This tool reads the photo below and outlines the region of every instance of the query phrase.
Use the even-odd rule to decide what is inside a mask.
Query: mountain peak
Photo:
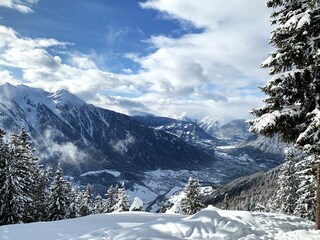
[[[57,106],[61,106],[68,105],[68,104],[81,106],[86,104],[86,102],[81,99],[67,90],[66,89],[62,89],[55,92],[50,96],[53,100]]]
[[[22,107],[26,106],[27,105],[36,105],[41,102],[43,102],[43,99],[46,99],[49,93],[39,88],[33,88],[22,84],[18,85],[13,85],[9,83],[7,83],[0,86],[0,97],[13,100]]]

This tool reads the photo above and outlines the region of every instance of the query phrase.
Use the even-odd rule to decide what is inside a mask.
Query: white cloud
[[[40,1],[38,0],[0,0],[0,7],[3,7],[13,9],[25,14],[30,13],[34,12],[33,11],[31,7],[32,7],[32,5],[36,4]]]
[[[46,140],[47,149],[51,152],[47,153],[44,152],[40,153],[41,158],[45,158],[50,157],[46,154],[48,154],[51,156],[58,156],[58,161],[78,166],[80,163],[84,162],[88,159],[88,155],[71,142],[68,142],[61,144],[58,143],[53,140],[58,134],[58,137],[61,133],[53,131],[50,129],[46,129],[44,136],[45,136]]]
[[[125,80],[120,82],[114,74],[99,69],[90,55],[80,55],[77,53],[64,52],[67,59],[71,59],[68,63],[62,61],[61,56],[50,53],[59,51],[51,51],[57,48],[66,48],[70,43],[61,42],[54,39],[34,39],[21,37],[17,32],[10,28],[0,25],[0,66],[13,68],[22,71],[23,78],[22,80],[27,82],[29,86],[40,87],[50,91],[54,91],[63,88],[71,91],[86,100],[93,99],[98,92],[102,89],[115,89],[119,87],[123,88],[127,84]]]
[[[263,83],[266,77],[265,72],[259,69],[260,62],[266,57],[269,50],[267,43],[269,32],[267,26],[269,13],[266,10],[263,2],[252,0],[243,1],[239,0],[231,0],[227,1],[217,0],[214,1],[210,0],[194,1],[190,0],[176,0],[172,1],[160,0],[151,0],[141,4],[145,8],[151,8],[168,14],[173,18],[180,20],[187,20],[196,26],[205,28],[203,33],[187,34],[177,39],[164,36],[160,36],[152,37],[149,41],[157,50],[152,54],[136,60],[145,69],[144,74],[147,79],[153,79],[153,87],[158,91],[162,90],[165,91],[171,90],[178,91],[184,88],[203,86],[203,84],[215,84],[220,85],[224,88],[244,87],[252,84],[256,84],[258,79]]]
[[[99,106],[126,113],[132,110],[145,111],[164,116],[179,115],[185,112],[190,115],[202,117],[207,115],[227,119],[248,117],[248,109],[261,104],[259,91],[255,89],[256,85],[263,84],[267,79],[266,71],[260,69],[259,65],[266,57],[270,50],[268,45],[269,31],[268,12],[264,5],[263,1],[249,0],[244,1],[238,0],[203,0],[199,1],[189,0],[150,0],[140,4],[146,11],[155,10],[169,18],[201,28],[200,32],[186,34],[176,38],[163,35],[153,36],[148,39],[147,44],[155,51],[144,56],[138,53],[128,53],[124,55],[138,64],[141,68],[134,72],[129,69],[124,69],[125,74],[116,74],[101,69],[97,54],[86,54],[68,52],[69,43],[61,42],[55,39],[37,39],[25,38],[10,28],[0,25],[0,67],[21,71],[23,77],[22,81],[31,86],[40,87],[49,90],[67,89],[84,99]],[[110,29],[106,40],[110,45],[116,37],[127,33]],[[104,92],[120,93],[119,96],[107,96]],[[4,78],[13,80],[12,74],[6,72]]]
[[[117,152],[121,154],[125,154],[128,150],[128,148],[136,142],[136,140],[133,135],[127,134],[125,139],[120,140],[116,142],[113,142],[112,140],[111,144],[114,150]]]
[[[73,56],[72,59],[73,64],[77,67],[84,70],[93,69],[97,69],[97,67],[95,63],[90,59],[86,56]]]
[[[126,55],[142,66],[140,72],[136,75],[129,76],[131,81],[135,82],[137,87],[149,89],[148,93],[140,98],[154,108],[159,108],[158,112],[170,114],[175,111],[210,115],[219,114],[224,118],[231,118],[248,116],[247,110],[259,101],[259,90],[252,91],[252,88],[265,82],[267,78],[266,70],[261,70],[259,66],[270,50],[267,43],[270,31],[268,18],[269,14],[263,2],[254,0],[243,1],[239,0],[224,1],[220,0],[203,0],[199,1],[187,0],[175,0],[171,1],[161,0],[150,0],[140,4],[145,9],[153,9],[172,19],[177,19],[183,23],[188,22],[196,27],[202,28],[202,32],[186,34],[178,38],[160,35],[151,37],[148,43],[157,50],[146,56]],[[229,111],[233,104],[236,111]],[[250,104],[247,99],[255,100]]]
[[[16,80],[13,75],[12,72],[9,71],[5,69],[6,70],[1,70],[0,68],[0,85],[7,83],[10,83],[15,85],[20,83]]]

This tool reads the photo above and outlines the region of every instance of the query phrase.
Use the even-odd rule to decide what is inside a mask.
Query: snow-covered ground
[[[314,223],[300,218],[286,215],[256,212],[234,211],[221,210],[211,206],[192,216],[188,216],[175,214],[160,214],[140,212],[115,213],[95,215],[74,219],[54,222],[10,225],[0,227],[0,239],[3,240],[107,240],[133,240],[188,239],[212,239],[216,240],[223,239],[265,239],[320,240],[320,231],[313,230]]]
[[[215,183],[219,183],[219,177],[223,174],[217,173],[213,173],[214,170],[209,169],[205,169],[200,171],[178,170],[171,170],[157,169],[157,170],[145,172],[145,179],[139,184],[134,184],[132,188],[126,190],[128,194],[131,201],[136,196],[143,200],[144,204],[144,208],[151,212],[157,212],[162,204],[166,202],[172,195],[183,190],[188,181],[189,177],[194,177],[192,178],[198,179],[203,182]],[[212,193],[212,188],[207,188],[206,194]]]

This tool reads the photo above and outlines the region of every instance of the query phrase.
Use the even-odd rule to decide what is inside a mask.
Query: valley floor
[[[313,230],[314,223],[300,218],[286,215],[269,213],[221,210],[210,206],[209,207],[192,216],[188,216],[175,214],[160,214],[141,212],[134,212],[103,214],[89,216],[75,219],[52,222],[47,222],[26,224],[8,225],[0,227],[0,239],[5,240],[110,240],[133,240],[188,239],[212,239],[216,240],[223,239],[274,239],[313,240],[320,239],[320,231]]]

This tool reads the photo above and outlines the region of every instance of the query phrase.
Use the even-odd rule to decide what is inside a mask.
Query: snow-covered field
[[[188,216],[175,214],[160,214],[140,212],[115,213],[95,215],[74,219],[54,222],[10,225],[0,227],[0,240],[108,240],[139,240],[182,239],[215,239],[213,240],[226,239],[234,240],[243,239],[265,239],[320,240],[320,231],[313,230],[314,223],[303,219],[291,216],[277,214],[254,212],[220,210],[211,206],[192,216]]]

